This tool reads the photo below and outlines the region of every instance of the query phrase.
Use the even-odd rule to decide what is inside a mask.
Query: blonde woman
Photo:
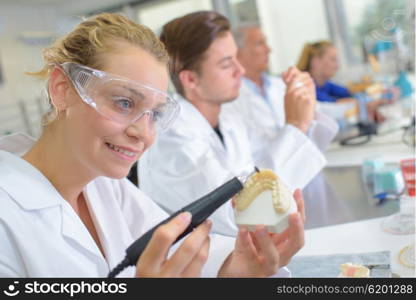
[[[153,142],[157,131],[166,129],[175,118],[178,104],[166,94],[168,85],[167,54],[162,44],[150,30],[116,14],[101,14],[85,21],[44,51],[45,64],[42,70],[34,74],[47,80],[47,89],[52,110],[45,118],[43,133],[37,142],[21,134],[0,138],[0,277],[103,277],[123,259],[127,247],[142,234],[167,216],[158,206],[125,178],[133,164]],[[208,256],[226,262],[212,267],[218,276],[267,276],[275,274],[280,266],[280,255],[264,228],[259,228],[254,235],[241,229],[233,251],[228,255],[214,250],[222,247],[213,241],[210,251],[210,221],[205,222],[188,235],[178,247],[168,255],[170,247],[191,221],[189,213],[183,213],[158,229],[134,268],[127,268],[120,276],[181,277],[196,277],[200,275]]]
[[[339,68],[339,60],[338,51],[334,44],[328,41],[323,40],[317,42],[305,44],[298,62],[297,67],[302,71],[309,72],[315,82],[316,90],[317,100],[323,102],[335,103],[348,102],[355,102],[357,101],[347,87],[335,83],[330,80],[336,75]],[[384,121],[385,117],[377,111],[378,107],[391,101],[387,99],[379,99],[368,102],[366,106],[368,114],[368,118],[373,121],[380,122]]]
[[[309,72],[316,84],[317,100],[324,102],[335,102],[356,101],[346,87],[336,84],[329,80],[334,77],[339,68],[339,60],[336,47],[330,41],[320,41],[310,44],[306,44],[303,49],[302,53],[297,66],[302,71]]]

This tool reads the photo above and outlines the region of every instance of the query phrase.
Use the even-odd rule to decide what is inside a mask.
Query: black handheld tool
[[[243,176],[235,177],[213,191],[199,199],[184,207],[170,216],[166,219],[155,226],[138,239],[127,248],[124,260],[111,271],[108,276],[109,278],[113,278],[125,268],[129,266],[134,266],[150,240],[155,230],[160,226],[166,223],[179,214],[186,211],[191,213],[192,217],[191,222],[184,232],[178,237],[172,245],[179,241],[196,227],[202,223],[218,208],[236,194],[243,189],[243,185],[249,176],[250,176],[255,172],[260,172],[256,166],[255,171],[247,176]]]
[[[362,145],[370,141],[372,136],[373,135],[377,135],[377,125],[376,123],[360,121],[356,125],[359,131],[358,135],[353,136],[344,138],[340,141],[340,144],[344,146],[353,146]]]

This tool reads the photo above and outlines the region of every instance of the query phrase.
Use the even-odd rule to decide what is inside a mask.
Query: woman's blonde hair
[[[58,39],[49,47],[43,50],[44,67],[40,71],[28,73],[29,74],[44,79],[48,79],[51,72],[56,66],[66,62],[73,62],[94,68],[100,68],[102,64],[101,55],[116,49],[119,43],[126,42],[134,46],[137,46],[149,53],[158,61],[167,65],[169,58],[164,46],[153,32],[147,27],[136,23],[119,14],[107,13],[101,13],[86,20],[79,24],[68,34]],[[52,104],[48,95],[51,110],[43,117],[42,121],[44,126],[56,119],[57,113]]]
[[[324,54],[327,49],[328,48],[334,46],[331,42],[327,41],[323,40],[325,41],[320,41],[313,43],[308,43],[304,46],[297,64],[297,68],[302,71],[310,71],[310,67],[311,61],[313,57],[320,57]]]

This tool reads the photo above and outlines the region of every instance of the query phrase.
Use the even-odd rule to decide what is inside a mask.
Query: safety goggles
[[[65,73],[70,79],[82,100],[93,108],[105,117],[116,122],[127,125],[136,122],[145,115],[148,119],[151,126],[155,125],[158,130],[166,130],[172,123],[175,119],[179,111],[179,104],[167,94],[159,90],[139,83],[131,80],[120,77],[98,70],[75,63],[67,62],[60,65]]]

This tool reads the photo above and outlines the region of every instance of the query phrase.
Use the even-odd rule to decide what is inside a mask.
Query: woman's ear
[[[184,88],[184,89],[188,89],[190,90],[194,89],[198,86],[198,82],[199,82],[197,73],[195,71],[187,70],[182,70],[179,74],[179,78]]]
[[[64,73],[63,70],[56,66],[51,73],[48,83],[48,89],[50,98],[53,106],[59,111],[63,111],[71,105],[70,101],[71,97],[68,97],[71,92],[71,88],[72,86],[67,77]]]

